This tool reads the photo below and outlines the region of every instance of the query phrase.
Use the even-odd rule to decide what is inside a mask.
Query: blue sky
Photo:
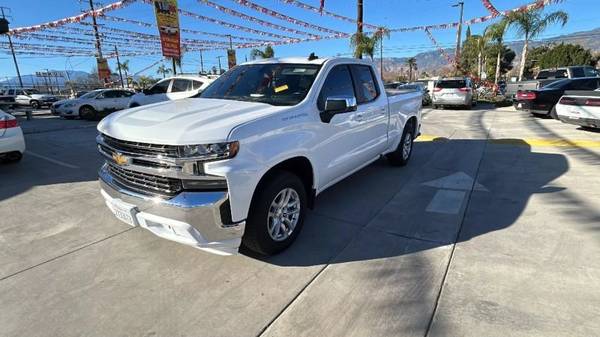
[[[450,7],[457,0],[365,0],[365,22],[392,28],[457,21],[458,9]],[[11,28],[26,26],[50,21],[77,14],[86,9],[87,0],[0,0],[0,5],[11,8],[10,16]],[[570,20],[566,27],[552,27],[544,33],[544,38],[600,27],[599,0],[566,0],[563,4],[549,6],[547,10],[563,9],[570,14]],[[22,74],[29,74],[41,69],[90,71],[95,63],[93,57],[48,57],[19,55],[19,63]],[[336,30],[352,33],[356,28],[353,24],[313,13],[273,0],[252,0],[257,3],[296,18]],[[423,32],[395,33],[384,44],[386,48],[384,56],[408,56],[434,49]],[[314,51],[317,55],[326,56],[350,53],[348,39],[322,41],[275,47],[276,56],[307,55]],[[208,7],[195,0],[179,0],[179,7],[189,11],[266,31],[277,32],[266,27],[258,26]],[[109,14],[148,22],[155,22],[152,6],[136,3],[125,8]],[[228,29],[186,17],[181,17],[181,27],[190,29],[260,38],[255,35]],[[259,13],[239,5],[230,0],[212,0],[217,3],[264,20],[302,30],[306,29]],[[355,0],[326,0],[326,9],[350,17],[356,16]],[[131,71],[136,72],[161,59],[160,55],[129,57]],[[489,14],[479,0],[465,0],[465,19]],[[9,54],[0,53],[0,78],[15,75],[14,65]],[[183,72],[196,72],[200,69],[199,55],[196,51],[184,55]],[[456,34],[456,30],[437,30],[432,33],[445,46],[452,47]],[[533,1],[529,0],[491,0],[498,10],[509,9]],[[157,34],[157,30],[128,24],[105,22],[112,27],[146,33]],[[204,52],[205,69],[217,64],[217,56],[226,55],[224,50]],[[238,62],[249,54],[249,50],[237,50]],[[471,26],[474,35],[485,29],[485,24]],[[158,77],[155,67],[142,74]],[[216,38],[184,34],[183,37],[212,39]],[[320,0],[302,0],[317,7]],[[60,44],[56,42],[21,41],[31,43]],[[116,0],[94,0],[106,4]],[[513,32],[508,33],[508,40],[515,39]],[[109,63],[113,69],[116,61],[111,59]],[[61,30],[55,30],[52,34],[58,34]]]

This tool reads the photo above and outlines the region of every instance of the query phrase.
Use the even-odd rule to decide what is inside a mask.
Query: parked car
[[[457,106],[464,107],[469,109],[477,104],[477,97],[471,79],[467,77],[457,77],[455,78],[448,78],[440,80],[436,82],[432,98],[433,107],[436,109],[440,107],[453,106]]]
[[[36,89],[9,89],[9,95],[14,93],[15,97],[15,104],[23,106],[29,106],[34,109],[38,109],[45,106],[49,106],[58,100],[57,96],[49,94],[42,94]]]
[[[393,90],[399,90],[403,92],[413,91],[417,91],[421,93],[422,97],[422,106],[426,106],[430,104],[431,104],[431,97],[429,93],[429,90],[422,85],[422,83],[409,83],[407,84],[403,84],[398,86]]]
[[[211,83],[215,80],[216,77],[210,76],[179,76],[175,77],[169,78],[160,81],[148,89],[143,90],[143,92],[137,94],[132,97],[129,103],[129,107],[135,107],[170,100],[177,100],[191,97],[196,95],[206,88]]]
[[[14,88],[12,91],[12,95],[10,89],[5,89],[7,90],[0,90],[0,103],[11,105],[9,104],[15,102],[15,92]]]
[[[55,103],[51,106],[52,113],[67,118],[79,118],[91,120],[97,119],[112,112],[124,109],[128,107],[129,101],[135,92],[124,89],[98,89],[85,94],[79,98],[63,100]]]
[[[571,66],[569,67],[562,67],[551,69],[544,69],[539,72],[535,79],[517,82],[512,82],[507,84],[505,92],[505,96],[509,99],[513,99],[516,103],[516,95],[518,91],[537,90],[558,80],[569,78],[570,79],[588,77],[596,77],[600,76],[598,70],[591,66]]]
[[[566,91],[556,106],[556,111],[558,119],[565,123],[572,124],[595,129],[600,129],[600,89],[596,89],[595,91]]]
[[[15,117],[0,110],[0,160],[4,162],[8,161],[11,162],[20,161],[26,148],[22,131],[18,124],[17,120]]]
[[[563,79],[549,84],[538,90],[529,90],[517,92],[516,99],[516,109],[526,111],[536,115],[549,115],[557,119],[555,106],[566,90],[594,90],[600,87],[600,77],[591,77],[589,78]]]
[[[279,253],[293,242],[302,228],[307,209],[314,204],[316,196],[329,187],[384,155],[395,165],[406,165],[411,157],[414,138],[419,134],[421,117],[421,95],[417,92],[387,94],[373,62],[365,60],[342,58],[315,59],[293,58],[259,60],[236,66],[221,76],[197,98],[162,103],[130,109],[108,116],[99,123],[98,149],[107,160],[99,172],[102,194],[114,215],[130,225],[143,227],[161,237],[215,253],[224,254],[236,253],[241,242],[247,248],[266,255]]]

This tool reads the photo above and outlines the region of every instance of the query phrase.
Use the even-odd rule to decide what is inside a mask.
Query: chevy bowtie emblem
[[[128,162],[128,158],[122,154],[116,152],[112,154],[112,157],[116,164],[120,166],[126,165]]]

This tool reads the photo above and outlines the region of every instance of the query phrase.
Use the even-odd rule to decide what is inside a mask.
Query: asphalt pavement
[[[296,243],[284,253],[265,259],[246,252],[232,257],[217,256],[159,238],[140,228],[132,228],[116,220],[104,205],[96,179],[101,160],[95,149],[94,123],[46,117],[22,122],[28,149],[21,163],[0,166],[0,331],[0,336],[433,336],[600,336],[600,143],[600,134],[548,119],[535,118],[512,109],[481,106],[473,110],[424,110],[423,129],[409,165],[403,168],[392,167],[381,159],[321,194]]]

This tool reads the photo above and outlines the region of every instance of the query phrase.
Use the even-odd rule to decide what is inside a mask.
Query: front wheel
[[[284,250],[294,242],[303,226],[307,205],[306,189],[302,181],[295,175],[286,171],[278,171],[269,177],[255,193],[242,242],[246,248],[263,255],[274,255]]]
[[[400,143],[397,148],[394,152],[388,154],[387,157],[390,163],[395,166],[405,166],[408,162],[411,156],[413,147],[414,139],[413,131],[414,127],[412,121],[405,126]]]
[[[30,103],[31,108],[35,109],[39,109],[41,105],[40,106],[40,102],[34,100],[33,99]]]
[[[97,118],[97,113],[95,109],[90,106],[84,106],[80,109],[79,114],[80,118],[87,120],[93,120]]]

